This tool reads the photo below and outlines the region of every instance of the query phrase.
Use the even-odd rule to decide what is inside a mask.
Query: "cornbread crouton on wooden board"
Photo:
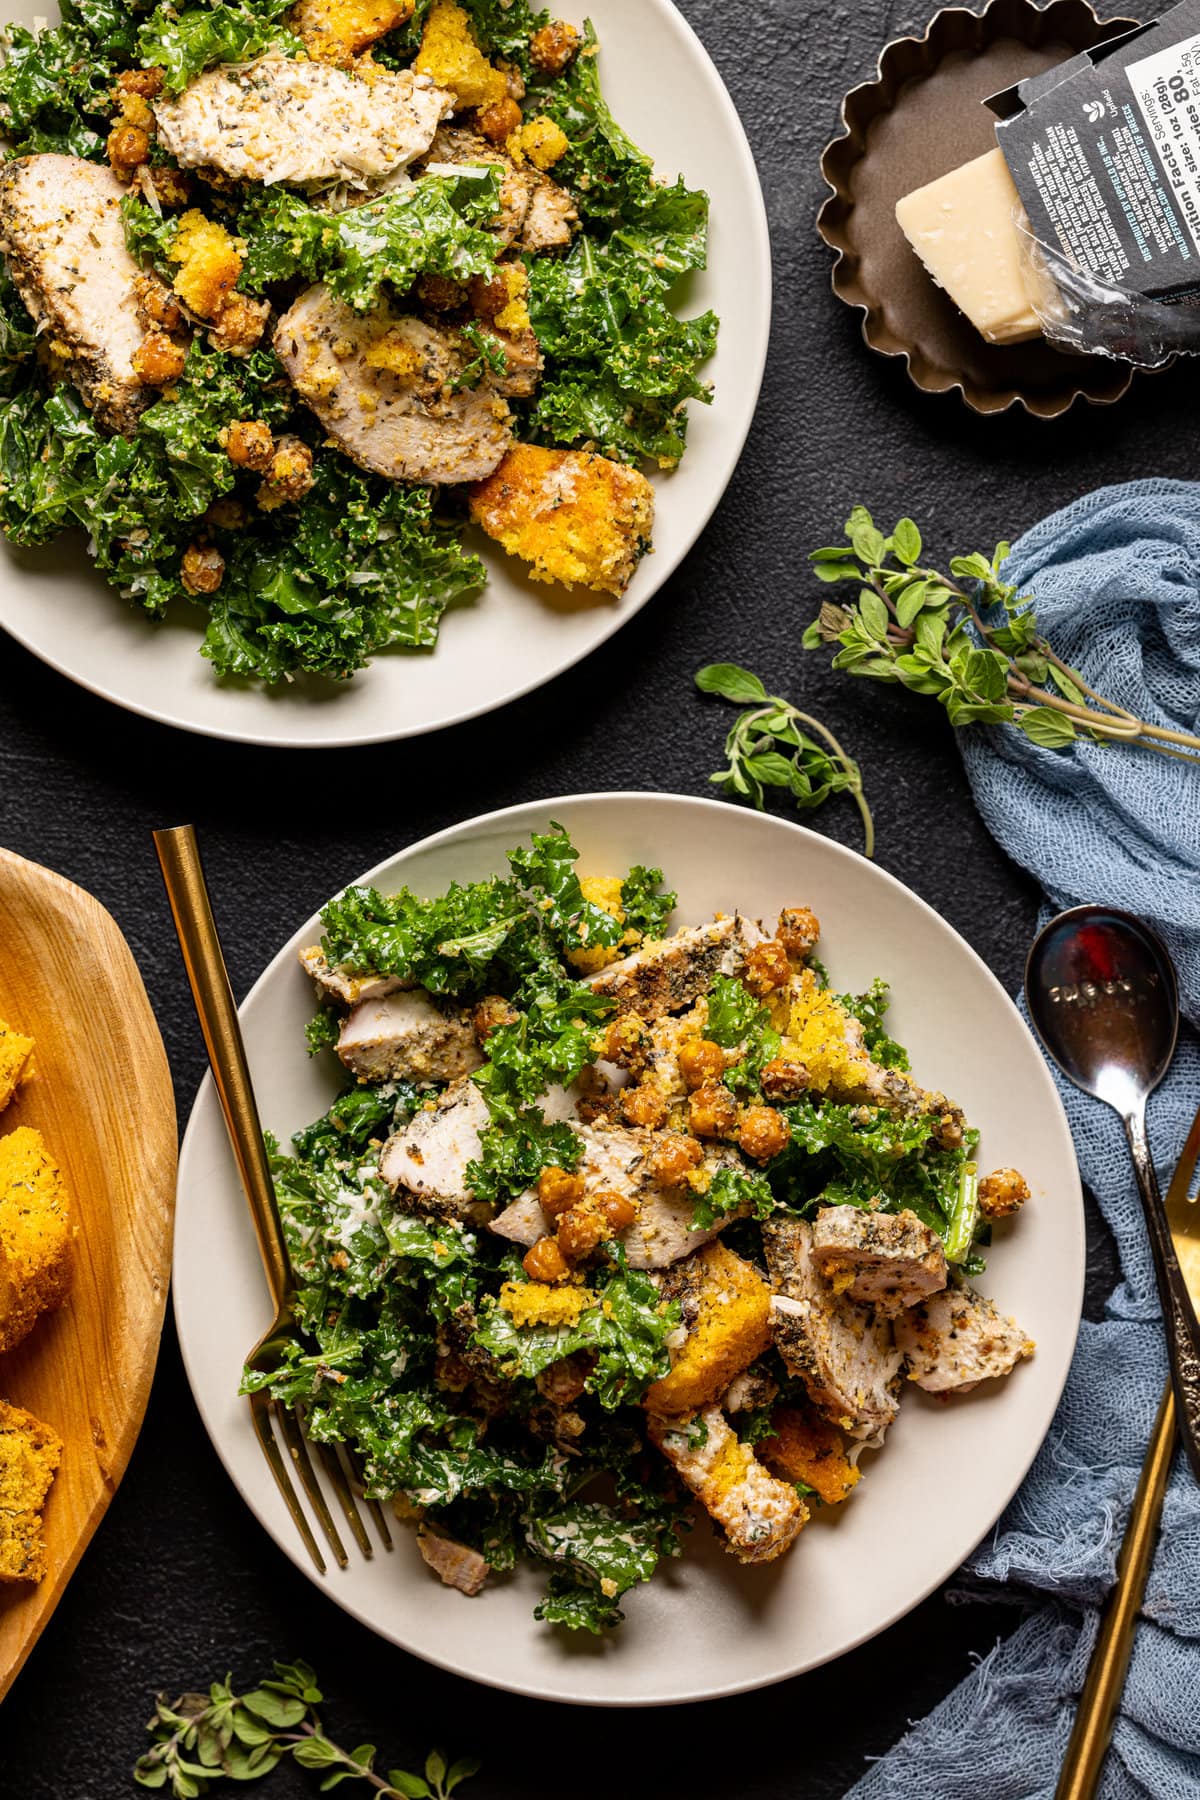
[[[620,596],[628,585],[640,557],[649,547],[654,515],[654,490],[648,479],[637,470],[593,453],[522,444],[512,446],[494,471],[472,489],[469,502],[471,517],[510,554],[528,563],[533,580],[585,588]]]
[[[0,1112],[7,1106],[29,1074],[29,1059],[34,1046],[34,1040],[22,1034],[13,1027],[0,1020]]]
[[[22,1342],[43,1312],[61,1305],[69,1290],[73,1261],[73,1235],[67,1199],[59,1169],[47,1151],[39,1131],[22,1126],[0,1139],[0,1351],[10,1350]]]
[[[47,1571],[41,1513],[62,1456],[63,1444],[55,1431],[28,1412],[0,1400],[0,1582],[41,1582]]]

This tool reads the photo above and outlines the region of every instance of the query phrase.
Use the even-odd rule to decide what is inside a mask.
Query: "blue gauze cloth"
[[[1168,1368],[1148,1242],[1119,1120],[1056,1075],[1082,1170],[1114,1234],[1123,1275],[1099,1323],[1084,1322],[1061,1407],[1029,1475],[997,1526],[966,1564],[964,1579],[975,1595],[1003,1583],[1004,1598],[1025,1602],[1025,1618],[928,1717],[917,1724],[852,1790],[854,1800],[1046,1800],[1054,1791],[1097,1625]],[[1039,880],[1053,910],[1089,901],[1112,903],[1148,919],[1164,937],[1177,964],[1184,1017],[1200,1028],[1200,770],[1140,749],[1078,742],[1064,753],[1036,747],[1009,726],[962,732],[964,762],[982,818],[1005,851]],[[1044,521],[1018,541],[1003,574],[1034,595],[1044,635],[1093,688],[1154,725],[1200,733],[1200,484],[1163,480],[1101,489]],[[1100,1789],[1103,1800],[1200,1800],[1200,1492],[1183,1457],[1177,1455],[1128,1679]],[[1200,1040],[1186,1027],[1175,1063],[1149,1108],[1149,1129],[1161,1179],[1169,1176],[1200,1098]]]

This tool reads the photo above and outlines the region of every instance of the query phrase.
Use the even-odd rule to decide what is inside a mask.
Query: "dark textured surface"
[[[1189,473],[1174,447],[1190,441],[1200,387],[1193,369],[1140,383],[1120,407],[1042,425],[1017,415],[988,422],[913,392],[900,368],[865,353],[854,316],[830,298],[828,257],[812,228],[823,189],[816,165],[846,88],[869,75],[880,44],[924,19],[895,7],[683,0],[745,118],[762,171],[775,243],[776,321],[764,396],[746,455],[714,523],[666,591],[584,667],[504,714],[416,744],[305,758],[206,743],[121,715],[71,687],[4,640],[0,645],[0,841],[87,886],[113,911],[140,959],[165,1034],[184,1115],[201,1074],[201,1055],[148,836],[151,827],[193,818],[200,827],[236,989],[244,990],[282,939],[330,893],[386,853],[468,814],[536,796],[612,786],[702,792],[728,718],[692,695],[691,674],[700,661],[736,656],[822,714],[859,755],[879,820],[878,861],[932,902],[1014,989],[1036,912],[1033,885],[996,850],[973,811],[951,736],[929,703],[836,677],[797,647],[813,598],[801,561],[862,497],[887,518],[911,510],[941,552],[1012,534],[1090,487],[1139,475]],[[594,1729],[581,1713],[473,1689],[378,1642],[335,1610],[270,1545],[228,1484],[196,1418],[169,1329],[147,1423],[124,1485],[47,1633],[0,1715],[0,1792],[17,1800],[108,1800],[133,1791],[128,1774],[153,1689],[191,1687],[231,1668],[249,1678],[274,1655],[306,1655],[319,1665],[350,1743],[369,1732],[401,1763],[438,1738],[486,1758],[475,1800],[625,1793],[754,1799],[838,1796],[911,1719],[925,1712],[1015,1620],[1011,1609],[935,1597],[874,1644],[786,1688],[723,1703],[704,1720],[682,1713]],[[840,805],[819,816],[820,828],[856,843],[856,816]],[[269,1789],[283,1796],[313,1792],[306,1778],[284,1770]],[[1091,1305],[1104,1290],[1108,1255],[1096,1240]],[[628,1728],[641,1745],[670,1744],[670,1773],[650,1750],[631,1756]]]

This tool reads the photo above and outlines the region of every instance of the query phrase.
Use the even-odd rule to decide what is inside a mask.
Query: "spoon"
[[[1171,1373],[1183,1444],[1195,1475],[1200,1481],[1200,1330],[1172,1238],[1147,1141],[1145,1115],[1147,1098],[1163,1079],[1174,1052],[1179,1020],[1177,980],[1168,952],[1156,934],[1132,915],[1100,906],[1080,906],[1058,915],[1036,937],[1026,964],[1026,995],[1034,1026],[1049,1055],[1072,1083],[1115,1109],[1123,1123],[1143,1204],[1166,1331]]]

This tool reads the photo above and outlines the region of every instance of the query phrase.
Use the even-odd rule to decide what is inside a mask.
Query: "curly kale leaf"
[[[599,1634],[617,1625],[624,1617],[617,1603],[625,1592],[652,1577],[663,1554],[678,1555],[681,1548],[674,1518],[649,1512],[633,1513],[595,1501],[576,1500],[526,1519],[525,1540],[534,1556],[557,1567],[544,1598],[534,1612],[537,1619]]]
[[[481,1155],[468,1164],[464,1176],[476,1200],[502,1205],[533,1187],[546,1167],[574,1168],[582,1152],[582,1141],[565,1121],[548,1122],[535,1105],[518,1108],[510,1119],[492,1123],[480,1133]]]
[[[119,41],[110,48],[99,43],[81,21],[79,9],[71,9],[75,18],[56,27],[32,31],[20,25],[7,25],[3,36],[5,59],[0,71],[0,93],[8,155],[54,152],[100,161],[104,159],[115,67],[111,54],[125,48]]]
[[[706,1035],[725,1049],[741,1048],[739,1061],[726,1071],[724,1079],[733,1088],[759,1092],[763,1066],[779,1054],[781,1037],[771,1024],[769,1011],[737,978],[718,975],[709,993]]]
[[[246,62],[272,48],[290,56],[302,50],[301,41],[281,23],[293,0],[219,0],[214,4],[180,10],[159,5],[137,34],[137,61],[163,68],[167,92],[176,94],[211,64]]]
[[[332,1157],[346,1158],[363,1152],[373,1138],[385,1138],[409,1120],[421,1102],[422,1092],[407,1081],[389,1081],[377,1086],[355,1085],[341,1094],[323,1117],[294,1136],[292,1141],[296,1156],[301,1160],[322,1165]]]
[[[517,1327],[510,1314],[495,1302],[483,1303],[474,1341],[491,1353],[508,1379],[532,1378],[553,1363],[579,1351],[596,1351],[598,1361],[587,1379],[587,1389],[608,1411],[639,1400],[649,1385],[667,1372],[671,1363],[665,1340],[680,1318],[678,1302],[665,1303],[646,1274],[626,1268],[621,1250],[610,1246],[616,1268],[597,1292],[597,1302],[574,1325]]]
[[[333,295],[362,313],[378,304],[383,282],[404,293],[421,274],[432,273],[458,280],[491,275],[499,248],[497,239],[487,230],[499,206],[499,169],[492,166],[460,176],[425,175],[406,189],[337,213],[316,210],[298,196],[279,187],[263,189],[247,198],[238,215],[238,232],[248,251],[241,286],[260,293],[266,285],[301,275],[306,281],[324,280]]]
[[[635,930],[648,939],[661,938],[679,897],[675,891],[662,889],[663,873],[661,869],[635,865],[621,883],[621,904],[626,927]]]
[[[692,1222],[695,1229],[706,1230],[724,1220],[741,1215],[747,1210],[755,1218],[766,1218],[776,1210],[777,1200],[770,1182],[764,1173],[745,1167],[724,1167],[717,1170],[708,1189],[698,1197],[694,1209]]]
[[[494,877],[469,884],[452,883],[438,898],[424,899],[407,888],[386,897],[373,888],[350,887],[325,907],[321,915],[324,950],[331,964],[355,971],[395,975],[437,993],[454,994],[471,985],[481,985],[508,938],[523,925],[529,911],[528,903],[515,882]]]
[[[863,1025],[865,1045],[873,1060],[884,1067],[905,1071],[909,1071],[910,1063],[906,1050],[887,1033],[884,1023],[890,1002],[890,992],[888,982],[876,977],[867,992],[857,995],[838,995],[839,1004]]]
[[[565,953],[602,947],[613,948],[619,943],[626,927],[610,913],[584,898],[575,866],[579,855],[564,829],[552,822],[551,831],[545,834],[532,833],[530,847],[510,851],[508,859],[516,879],[538,899],[542,914],[560,949]]]
[[[32,360],[36,342],[36,329],[4,264],[0,262],[0,396],[8,397],[30,380],[34,372]]]

